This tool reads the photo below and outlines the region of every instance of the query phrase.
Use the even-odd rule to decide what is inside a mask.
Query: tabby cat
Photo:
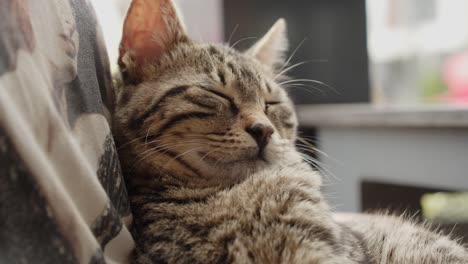
[[[334,219],[320,191],[321,180],[319,175],[308,166],[295,148],[297,121],[293,106],[281,83],[284,78],[284,53],[287,48],[285,20],[279,19],[262,39],[244,53],[227,46],[198,43],[188,38],[172,2],[168,0],[134,0],[125,21],[119,61],[122,79],[114,120],[114,131],[119,147],[119,153],[129,190],[134,219],[133,234],[137,244],[134,259],[136,263],[438,263],[468,263],[468,253],[462,246],[442,235],[428,231],[423,227],[395,217],[362,215],[346,222]]]

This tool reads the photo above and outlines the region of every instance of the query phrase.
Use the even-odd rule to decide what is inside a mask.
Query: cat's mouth
[[[257,158],[262,161],[267,162],[265,154],[265,147],[267,146],[262,146],[264,147],[259,147],[258,150]]]

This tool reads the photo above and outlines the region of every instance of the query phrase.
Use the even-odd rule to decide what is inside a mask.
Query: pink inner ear
[[[124,46],[124,52],[130,51],[130,54],[134,60],[135,66],[140,68],[147,63],[152,60],[156,59],[161,55],[163,51],[163,47],[160,46],[154,38],[153,32],[147,31],[140,31],[138,32],[134,32],[128,37],[132,40],[125,45]],[[124,54],[120,54],[121,56]]]
[[[164,51],[163,41],[171,39],[168,35],[169,31],[165,25],[163,16],[174,16],[176,12],[165,12],[166,9],[171,11],[171,7],[167,0],[133,0],[125,20],[122,40],[120,50],[119,62],[122,62],[122,57],[128,52],[132,58],[138,71],[147,61],[156,60]],[[161,41],[157,41],[160,37]]]

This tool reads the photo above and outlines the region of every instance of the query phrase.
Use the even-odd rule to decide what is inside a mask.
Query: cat
[[[114,134],[119,146],[119,153],[129,192],[134,219],[132,233],[137,243],[133,261],[137,263],[459,263],[468,263],[468,251],[456,242],[443,235],[429,231],[424,227],[398,217],[361,215],[346,221],[336,221],[320,191],[321,181],[320,175],[304,162],[301,154],[294,148],[298,124],[293,105],[281,83],[285,78],[285,53],[287,49],[286,24],[283,19],[278,20],[266,34],[247,51],[240,52],[231,47],[193,42],[187,35],[173,3],[169,0],[133,0],[126,18],[120,50],[119,63],[122,78],[113,121]]]

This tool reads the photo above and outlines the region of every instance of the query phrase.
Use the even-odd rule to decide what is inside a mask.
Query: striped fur
[[[138,179],[145,186],[151,185],[156,175],[148,175],[148,171],[154,171],[158,177],[165,177],[160,172],[177,175],[180,183],[198,186],[227,185],[241,181],[248,171],[253,172],[266,164],[255,159],[256,143],[244,130],[244,123],[257,119],[267,119],[277,129],[266,151],[268,157],[275,158],[283,147],[292,145],[295,139],[297,122],[291,101],[284,90],[274,81],[274,72],[253,59],[228,47],[193,43],[182,43],[162,58],[159,65],[150,65],[147,70],[150,79],[137,85],[128,85],[122,88],[117,104],[117,111],[115,115],[115,131],[117,139],[124,147],[120,153],[124,167],[132,167],[131,174],[146,175]],[[213,159],[219,160],[215,168],[210,165]],[[223,179],[219,177],[220,170],[226,175]],[[171,161],[170,167],[165,165]],[[175,156],[188,152],[176,158]]]
[[[134,262],[139,263],[378,263],[468,263],[468,254],[464,248],[442,235],[433,233],[411,222],[389,216],[363,216],[346,221],[335,221],[320,192],[320,176],[302,161],[302,157],[295,149],[297,122],[292,102],[278,82],[285,42],[285,23],[281,20],[251,49],[241,54],[232,47],[191,42],[184,34],[180,22],[170,22],[177,19],[170,0],[134,0],[144,8],[133,5],[128,17],[125,30],[132,30],[132,25],[137,25],[137,33],[145,32],[132,18],[132,10],[137,10],[140,18],[154,14],[167,15],[154,24],[161,35],[170,34],[154,43],[132,43],[133,32],[124,32],[124,43],[119,60],[123,78],[113,122],[115,136],[119,146],[119,154],[129,189],[134,217],[133,234],[137,243]],[[274,127],[274,132],[264,151],[265,155],[261,160],[256,142],[246,131],[246,126],[257,121]],[[164,8],[163,12],[151,8]],[[148,37],[139,39],[152,40]]]

